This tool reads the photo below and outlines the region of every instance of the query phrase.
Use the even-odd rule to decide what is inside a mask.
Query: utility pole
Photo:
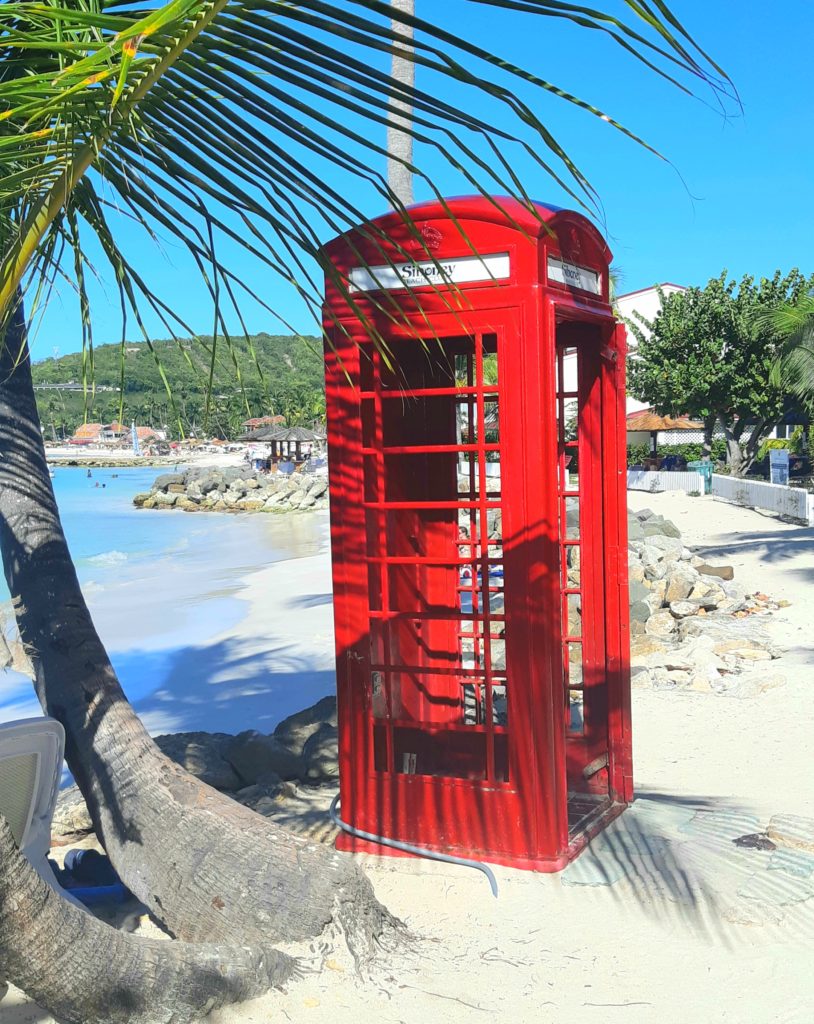
[[[400,125],[410,127],[412,116],[412,103],[404,100],[395,89],[392,95],[392,105],[403,111],[403,115],[393,116],[387,127],[387,146],[388,152],[387,181],[391,190],[404,206],[413,203],[413,175],[408,165],[412,165],[413,149],[413,136]],[[415,66],[412,60],[413,46],[400,41],[393,44],[391,76],[394,83],[411,88],[415,79]],[[413,15],[415,10],[415,0],[390,0],[393,11]],[[392,29],[401,36],[413,39],[413,28],[394,18],[390,20]]]

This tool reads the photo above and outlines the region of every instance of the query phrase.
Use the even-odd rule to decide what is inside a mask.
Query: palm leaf
[[[7,312],[21,288],[40,290],[45,279],[54,282],[54,261],[75,287],[92,372],[91,313],[84,276],[86,235],[95,235],[119,287],[123,324],[132,317],[149,345],[140,310],[147,305],[167,323],[180,325],[169,304],[128,260],[116,232],[124,213],[154,240],[168,233],[189,252],[207,286],[214,308],[208,377],[211,384],[220,345],[233,352],[221,301],[237,310],[249,290],[220,258],[222,240],[242,246],[318,315],[321,297],[319,242],[326,232],[339,233],[367,218],[353,198],[359,181],[385,205],[400,206],[376,167],[385,165],[384,129],[406,104],[414,111],[408,130],[424,153],[432,152],[483,195],[506,193],[530,203],[514,165],[519,155],[587,210],[597,210],[596,191],[533,106],[519,94],[551,97],[590,117],[598,117],[640,146],[647,143],[593,104],[431,22],[391,8],[384,0],[174,0],[168,4],[122,0],[42,0],[2,4],[0,21],[0,315]],[[687,92],[702,84],[724,103],[737,99],[727,78],[697,45],[664,3],[625,0],[626,17],[583,5],[541,0],[496,0],[489,5],[531,27],[551,18],[607,35],[621,50]],[[394,85],[384,67],[392,48],[406,41],[398,25],[413,30],[410,55],[420,72],[421,86]],[[443,99],[453,85],[469,99],[456,105]],[[411,168],[435,194],[439,192],[419,167]],[[64,265],[60,244],[73,251]]]

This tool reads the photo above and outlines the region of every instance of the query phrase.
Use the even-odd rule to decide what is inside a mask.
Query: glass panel
[[[581,607],[581,595],[577,594],[569,594],[567,597],[567,625],[566,630],[568,635],[576,637],[581,636],[582,630]]]
[[[580,536],[580,503],[578,498],[574,497],[565,499],[566,516],[566,539],[578,539]]]
[[[500,501],[499,452],[485,452],[484,443],[497,445],[499,414],[493,382],[497,378],[496,343],[493,335],[479,356],[477,338],[460,338],[394,344],[391,358],[399,370],[388,370],[374,357],[382,381],[370,381],[375,397],[363,400],[363,433],[371,452],[365,460],[365,499],[371,507],[366,510],[369,558],[371,585],[377,593],[370,610],[380,609],[387,619],[371,623],[371,661],[370,703],[374,735],[374,762],[378,771],[500,781],[508,778],[508,741],[503,731],[508,719],[504,623],[489,621],[489,615],[503,612],[502,517],[499,509],[481,509],[481,500]],[[483,366],[484,396],[410,394],[413,389],[477,388]],[[455,449],[468,444],[482,446],[480,451],[461,453]]]

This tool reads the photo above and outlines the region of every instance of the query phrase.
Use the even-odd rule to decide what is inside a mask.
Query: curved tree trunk
[[[340,923],[355,954],[365,956],[369,944],[395,922],[374,897],[370,883],[349,857],[290,833],[203,784],[164,756],[152,741],[124,695],[85,604],[61,526],[46,461],[32,385],[22,309],[18,307],[0,356],[0,549],[9,590],[13,596],[19,630],[34,667],[36,692],[45,711],[62,722],[66,732],[66,760],[85,798],[98,835],[122,880],[174,935],[185,940],[250,943],[299,940],[317,936],[334,920]]]
[[[218,1006],[253,998],[293,977],[296,962],[279,951],[241,946],[222,947],[142,938],[114,929],[61,897],[40,877],[17,848],[6,820],[0,815],[0,977],[9,980],[65,1024],[183,1024],[196,1020]]]

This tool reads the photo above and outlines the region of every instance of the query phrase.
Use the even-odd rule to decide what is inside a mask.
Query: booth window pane
[[[498,781],[508,780],[508,709],[503,592],[501,491],[497,386],[497,338],[493,334],[482,339],[476,337],[394,343],[391,370],[375,352],[369,393],[362,396],[365,444],[365,497],[368,526],[367,558],[379,567],[380,595],[369,608],[379,631],[371,647],[372,665],[371,700],[375,768],[382,771]]]

